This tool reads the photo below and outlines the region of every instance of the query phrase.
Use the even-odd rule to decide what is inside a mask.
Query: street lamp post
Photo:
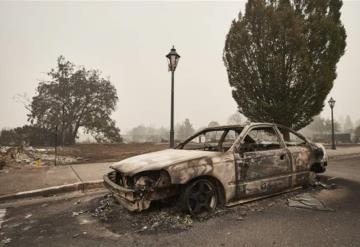
[[[58,136],[58,125],[56,125],[55,132],[56,130],[55,135],[55,151],[54,153],[55,157],[54,164],[56,167],[57,163],[57,152]]]
[[[168,58],[168,68],[170,72],[171,70],[171,110],[170,129],[170,148],[174,148],[175,144],[174,146],[174,73],[178,63],[180,57],[181,56],[177,54],[176,50],[173,46],[169,53],[165,56]]]
[[[332,129],[332,149],[334,150],[336,149],[335,142],[334,124],[333,109],[335,105],[335,100],[331,97],[329,101],[328,102],[331,109],[331,113]]]

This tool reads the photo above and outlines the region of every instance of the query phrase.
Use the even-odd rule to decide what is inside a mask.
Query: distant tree
[[[331,120],[323,118],[319,115],[318,115],[314,117],[312,122],[308,125],[305,128],[301,129],[301,133],[310,138],[314,138],[314,135],[319,135],[330,134],[332,130]],[[334,128],[335,132],[340,132],[341,128],[340,124],[336,121],[334,121]]]
[[[185,119],[183,123],[177,125],[175,132],[177,141],[178,140],[184,140],[192,135],[195,131],[189,119]]]
[[[360,119],[358,119],[357,121],[356,119],[354,126],[356,126],[355,129],[359,126],[360,126]]]
[[[22,138],[21,140],[21,136],[18,135],[14,129],[2,129],[0,132],[0,145],[3,146],[17,145],[21,144]]]
[[[198,132],[203,130],[208,127],[204,126],[203,126],[198,128],[197,128],[195,132]]]
[[[23,144],[27,145],[36,146],[49,146],[55,144],[55,132],[48,129],[43,128],[35,126],[25,125],[23,127],[19,127],[12,129],[4,129],[0,131],[0,145],[5,145],[9,146],[14,145],[23,145]]]
[[[332,131],[332,123],[331,119],[325,119],[324,122],[324,128],[326,133],[331,133]],[[336,121],[334,121],[334,130],[335,132],[339,132],[341,131],[341,127],[339,123]]]
[[[237,103],[239,111],[252,121],[263,121],[280,123],[298,130],[311,122],[312,117],[320,113],[323,108],[326,97],[333,86],[336,75],[336,65],[344,52],[346,44],[346,33],[340,19],[342,0],[326,0],[322,1],[306,0],[248,0],[244,16],[240,13],[237,20],[233,21],[226,39],[223,57],[227,69],[229,82],[233,90],[233,97]]]
[[[221,125],[216,121],[211,121],[210,123],[209,121],[208,127],[216,127]]]
[[[341,130],[339,131],[343,131],[343,127],[345,122],[345,117],[342,115],[341,115],[335,120],[339,123]]]
[[[348,132],[350,133],[354,130],[354,126],[352,121],[349,115],[347,115],[344,122],[343,127],[344,132]]]
[[[164,142],[168,140],[169,140],[169,129],[168,129],[164,127],[160,127],[158,130],[158,134],[161,139],[162,142]]]
[[[136,127],[135,127],[128,132],[128,136],[129,134],[132,138],[132,141],[137,142],[145,142],[146,140],[147,133],[147,129],[144,125],[140,125]]]
[[[360,125],[356,127],[354,131],[354,142],[356,143],[360,142]]]
[[[165,141],[169,139],[169,130],[163,127],[157,128],[150,126],[139,125],[130,130],[127,134],[133,142],[156,142]]]
[[[57,61],[57,67],[49,72],[50,80],[40,82],[37,88],[37,94],[33,97],[29,107],[30,109],[29,120],[38,127],[47,129],[53,131],[57,128],[59,137],[59,145],[74,144],[79,128],[82,127],[89,133],[94,134],[96,141],[107,142],[121,142],[120,131],[115,125],[115,121],[111,119],[111,115],[115,108],[118,98],[115,88],[109,80],[102,78],[98,70],[88,70],[83,67],[78,68],[72,63],[68,61],[61,55]]]
[[[242,122],[242,117],[240,113],[237,112],[229,116],[227,123],[231,125],[235,125],[243,123]]]
[[[325,126],[325,119],[324,119],[320,117],[322,116],[318,115],[314,117],[313,116],[313,120],[306,128],[310,130],[315,133],[320,134],[322,134],[328,131]]]

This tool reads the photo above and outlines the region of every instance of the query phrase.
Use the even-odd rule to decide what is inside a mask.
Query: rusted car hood
[[[145,154],[132,157],[113,164],[111,167],[112,168],[130,176],[143,171],[152,170],[159,170],[168,167],[172,165],[190,160],[206,157],[213,157],[219,154],[216,152],[203,151],[191,150],[186,150],[169,149]]]

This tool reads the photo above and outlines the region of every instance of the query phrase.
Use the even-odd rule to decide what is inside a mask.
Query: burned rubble
[[[141,213],[135,212],[130,212],[117,203],[113,196],[111,194],[107,194],[93,203],[97,206],[88,210],[92,217],[96,217],[108,227],[113,232],[119,233],[121,234],[129,232],[143,233],[176,232],[187,230],[192,226],[194,219],[189,215],[184,213],[171,202],[167,203],[153,205],[150,210]]]
[[[322,181],[313,186],[306,189],[297,190],[261,200],[257,200],[231,207],[222,207],[218,208],[213,212],[201,217],[188,214],[182,210],[176,202],[176,200],[159,202],[152,203],[151,207],[147,211],[137,212],[131,212],[118,203],[116,199],[109,193],[96,200],[91,203],[91,207],[79,209],[72,215],[88,214],[102,222],[110,231],[121,234],[129,233],[129,232],[142,234],[163,233],[174,233],[188,230],[195,224],[210,220],[215,217],[222,217],[226,215],[235,215],[230,218],[240,222],[245,220],[254,214],[263,212],[273,207],[281,206],[284,207],[292,207],[295,205],[291,202],[301,202],[306,205],[302,208],[326,211],[333,211],[333,209],[329,208],[324,202],[317,198],[316,194],[322,190],[327,190],[323,185],[327,185],[326,178]]]
[[[55,163],[54,148],[37,148],[29,146],[25,146],[19,145],[21,146],[4,146],[0,147],[0,169],[6,166],[5,165],[9,166],[14,165],[35,165],[33,166],[51,165]],[[69,164],[76,162],[82,159],[81,157],[66,156],[62,155],[56,155],[56,163],[60,165]]]

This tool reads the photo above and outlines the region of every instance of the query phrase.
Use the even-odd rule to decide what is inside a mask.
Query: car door
[[[278,133],[272,126],[261,126],[251,128],[244,137],[238,149],[235,154],[235,160],[237,184],[236,196],[240,198],[253,196],[275,192],[283,190],[289,187],[291,184],[289,180],[292,171],[291,162],[291,158]]]
[[[309,144],[306,139],[297,133],[287,128],[283,127],[277,127],[282,138],[285,144],[291,155],[292,171],[293,172],[292,179],[292,186],[297,186],[305,184],[307,180],[309,175],[311,155],[311,148]]]

